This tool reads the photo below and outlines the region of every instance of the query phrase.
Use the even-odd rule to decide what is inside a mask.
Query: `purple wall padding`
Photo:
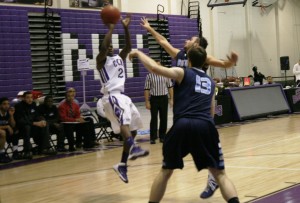
[[[21,7],[7,6],[0,6],[0,88],[0,96],[7,96],[11,98],[16,97],[17,92],[23,90],[32,90],[32,85],[30,39],[27,12],[43,12],[42,8]],[[91,34],[105,34],[107,30],[106,26],[101,22],[98,11],[78,10],[64,9],[55,9],[61,16],[62,33],[69,33],[78,35],[78,43],[85,46],[87,55],[92,55],[92,45]],[[182,48],[186,39],[198,34],[197,21],[189,19],[184,16],[170,15],[166,15],[169,19],[170,42],[177,48]],[[143,94],[144,83],[147,70],[139,63],[139,77],[128,78],[125,85],[125,93],[132,98],[133,102],[140,102],[144,101]],[[100,82],[93,78],[94,71],[89,71],[86,80],[86,100],[90,106],[95,106],[94,98],[100,98]],[[146,31],[140,26],[140,21],[141,17],[156,18],[156,15],[132,14],[132,21],[130,27],[133,49],[137,48],[136,34],[147,35]],[[82,81],[66,82],[66,88],[71,87],[75,87],[77,91],[77,96],[80,102],[82,102]],[[115,28],[115,34],[123,34],[123,29],[120,23]],[[142,50],[149,54],[148,47]]]
[[[24,90],[31,90],[32,88],[31,58],[30,43],[29,31],[28,22],[27,11],[16,9],[18,8],[11,8],[9,9],[0,7],[0,88],[0,97],[4,96],[12,98],[16,96],[19,91]]]

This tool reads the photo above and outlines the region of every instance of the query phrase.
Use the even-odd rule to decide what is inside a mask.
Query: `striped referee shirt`
[[[160,96],[167,95],[168,93],[168,88],[174,87],[172,82],[171,79],[166,78],[162,76],[151,73],[149,73],[146,78],[144,90],[150,90],[150,95],[155,96]]]

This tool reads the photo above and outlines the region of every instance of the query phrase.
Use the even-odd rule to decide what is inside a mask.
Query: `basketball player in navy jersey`
[[[184,46],[182,50],[176,48],[171,45],[166,38],[154,30],[150,25],[147,19],[145,18],[141,19],[142,23],[141,24],[144,29],[146,29],[165,50],[172,58],[176,60],[176,66],[181,67],[187,67],[187,50],[193,46],[197,46],[202,44],[200,44],[201,39],[199,37],[195,36],[191,37],[190,39],[186,40]],[[234,66],[238,59],[237,53],[231,52],[231,55],[227,57],[229,59],[223,61],[215,58],[215,57],[208,55],[207,56],[206,63],[213,66],[218,67],[228,68]],[[205,49],[207,47],[202,47]],[[206,45],[207,46],[207,42]]]
[[[199,44],[202,48],[207,49],[206,48],[208,44],[205,38],[200,38],[196,36],[191,37],[190,39],[186,40],[184,46],[182,50],[176,48],[171,45],[166,38],[154,30],[150,25],[147,19],[145,18],[141,19],[142,23],[141,24],[143,28],[145,28],[165,50],[172,58],[176,60],[176,66],[181,67],[187,67],[188,60],[187,59],[187,50],[194,46],[199,46]],[[230,57],[226,57],[229,59],[227,60],[220,60],[215,58],[215,57],[208,55],[207,56],[205,63],[216,67],[220,67],[227,68],[231,67],[235,65],[238,59],[238,55],[236,53],[232,52]],[[200,195],[201,198],[208,198],[212,196],[214,192],[218,187],[217,183],[216,182],[211,174],[208,175],[208,180],[207,185],[205,189]]]
[[[101,45],[99,54],[96,59],[97,63],[97,68],[100,74],[101,90],[103,94],[102,101],[106,117],[110,121],[114,133],[117,134],[121,133],[124,141],[122,157],[121,162],[113,167],[123,182],[128,183],[127,170],[127,159],[135,159],[139,157],[148,155],[149,151],[141,149],[140,147],[134,144],[134,137],[136,134],[136,130],[142,127],[142,123],[139,112],[129,97],[123,94],[124,90],[125,78],[126,77],[124,63],[128,54],[131,50],[131,41],[128,27],[131,19],[128,15],[122,22],[125,32],[125,46],[119,54],[120,55],[114,55],[112,44],[111,46],[112,35],[115,25],[113,24],[108,24],[109,29]]]
[[[227,177],[225,173],[223,155],[218,132],[215,127],[213,118],[214,112],[214,93],[215,85],[212,79],[201,69],[206,61],[206,52],[201,46],[191,48],[188,52],[188,68],[179,68],[181,67],[167,68],[159,65],[153,60],[140,51],[132,51],[128,58],[138,57],[139,59],[150,72],[175,80],[174,91],[174,101],[173,112],[174,116],[173,125],[167,135],[163,144],[163,163],[162,168],[152,184],[149,203],[156,203],[160,202],[164,195],[168,181],[172,174],[174,169],[181,169],[184,167],[183,158],[190,153],[198,170],[199,171],[207,167],[218,183],[220,187],[223,198],[229,203],[239,203],[236,190],[232,182]]]

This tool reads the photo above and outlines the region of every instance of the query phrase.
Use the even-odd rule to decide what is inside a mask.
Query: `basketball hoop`
[[[255,0],[252,2],[252,6],[255,7],[260,7],[264,9],[271,6],[273,4],[277,2],[279,0]]]
[[[264,14],[266,11],[266,6],[262,5],[260,6],[261,12],[261,14]]]
[[[261,15],[262,14],[266,13],[267,10],[265,9],[271,6],[279,0],[255,0],[252,2],[252,6],[255,7],[259,7],[261,11]]]
[[[213,9],[214,7],[223,6],[229,6],[236,5],[241,4],[239,5],[245,6],[247,1],[248,0],[209,0],[209,1],[207,5],[207,6],[212,8]]]

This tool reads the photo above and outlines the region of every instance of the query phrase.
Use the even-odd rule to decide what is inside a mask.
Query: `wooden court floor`
[[[147,141],[140,146],[150,149],[151,153],[148,157],[129,162],[128,174],[129,180],[128,185],[122,182],[112,169],[113,165],[120,161],[121,147],[65,158],[58,159],[0,171],[0,194],[2,203],[30,203],[39,202],[46,203],[50,202],[61,203],[138,203],[147,202],[152,182],[161,167],[161,144],[151,145]],[[291,115],[286,117],[219,129],[225,160],[227,174],[233,181],[237,189],[241,202],[246,202],[300,182],[300,115]],[[193,203],[197,202],[210,203],[217,203],[226,202],[222,199],[219,189],[212,198],[205,200],[200,199],[199,195],[205,186],[207,174],[206,170],[197,173],[190,156],[185,158],[185,169],[177,170],[170,181],[164,198],[162,202],[169,203]],[[103,141],[103,145],[108,144]]]

